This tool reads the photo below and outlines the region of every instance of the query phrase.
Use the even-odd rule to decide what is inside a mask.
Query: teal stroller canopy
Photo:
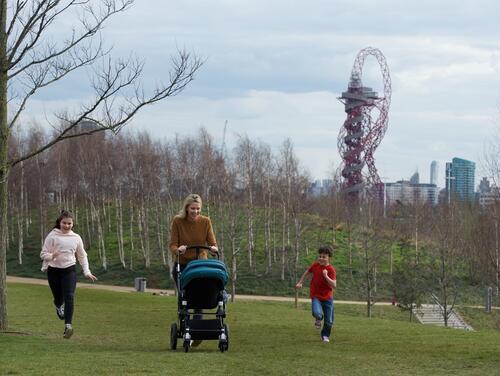
[[[188,283],[194,279],[201,278],[210,278],[217,279],[221,281],[223,287],[227,284],[228,278],[228,273],[225,265],[222,261],[215,259],[198,259],[190,262],[182,272],[180,282],[181,288],[185,288]]]

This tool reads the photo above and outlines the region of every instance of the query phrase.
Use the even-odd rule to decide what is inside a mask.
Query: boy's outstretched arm
[[[302,287],[303,283],[303,282],[309,273],[310,273],[308,269],[303,273],[303,274],[299,280],[296,285],[296,288],[299,289]]]

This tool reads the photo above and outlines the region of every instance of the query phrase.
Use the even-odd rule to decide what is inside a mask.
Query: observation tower
[[[343,189],[351,201],[358,201],[364,192],[376,197],[383,198],[383,186],[375,166],[374,153],[386,132],[388,121],[388,112],[392,93],[390,76],[385,58],[381,51],[375,48],[368,47],[361,50],[356,57],[351,73],[347,91],[343,92],[339,100],[344,104],[347,117],[339,133],[338,140],[338,147],[342,160],[341,170]],[[363,66],[366,58],[371,55],[376,58],[381,69],[384,91],[383,96],[379,96],[372,88],[363,86],[362,81]]]

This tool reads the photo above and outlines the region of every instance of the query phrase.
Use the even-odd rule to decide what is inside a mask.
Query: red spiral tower
[[[366,188],[371,194],[381,197],[383,190],[383,186],[375,166],[374,153],[381,141],[386,131],[388,123],[388,112],[390,104],[392,91],[389,70],[384,56],[379,49],[368,47],[361,50],[356,57],[351,73],[347,91],[343,92],[339,100],[344,104],[347,117],[339,133],[338,140],[338,148],[343,162],[341,168],[344,192],[353,200],[358,200]],[[371,55],[377,59],[381,69],[384,91],[383,96],[379,97],[377,92],[368,87],[364,87],[362,83],[363,66],[366,58]]]

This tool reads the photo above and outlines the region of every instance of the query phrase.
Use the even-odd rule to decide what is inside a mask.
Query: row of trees
[[[13,170],[11,175],[10,212],[9,242],[17,248],[18,263],[22,263],[23,241],[36,214],[41,227],[36,231],[41,242],[53,221],[46,215],[51,201],[59,207],[78,208],[79,228],[89,248],[97,251],[102,268],[107,269],[109,262],[119,262],[123,268],[150,267],[152,263],[160,263],[167,268],[171,266],[168,248],[170,220],[179,209],[183,197],[190,192],[200,193],[205,200],[205,212],[212,218],[222,254],[231,267],[232,287],[234,293],[238,274],[272,274],[282,280],[294,280],[305,266],[301,263],[309,247],[315,247],[323,242],[336,243],[340,252],[346,256],[339,268],[347,278],[357,280],[360,295],[366,298],[369,311],[381,294],[377,292],[393,289],[400,300],[404,300],[403,286],[413,292],[436,293],[446,308],[453,305],[461,288],[471,284],[490,284],[499,287],[498,218],[498,203],[486,209],[473,205],[456,203],[435,208],[425,205],[406,206],[401,204],[384,211],[377,201],[367,200],[355,208],[344,202],[337,184],[325,196],[313,197],[309,190],[310,182],[306,173],[301,170],[291,142],[286,139],[278,152],[274,154],[268,145],[241,136],[233,150],[227,151],[215,145],[211,136],[201,128],[195,137],[177,137],[169,141],[154,141],[145,133],[127,133],[112,137],[99,134],[77,140],[67,140]],[[39,129],[31,131],[27,139],[13,138],[12,153],[18,152],[18,145],[32,145],[47,136]],[[117,246],[108,246],[105,241],[111,235],[117,239]],[[393,274],[398,281],[393,288],[387,284]],[[323,233],[316,238],[312,234],[318,230]]]
[[[163,142],[153,141],[147,133],[125,133],[114,137],[98,134],[76,140],[67,140],[15,168],[11,173],[9,205],[10,218],[16,219],[8,229],[10,243],[17,239],[18,263],[23,261],[23,240],[37,212],[39,227],[37,233],[42,241],[53,221],[47,217],[50,201],[60,207],[80,208],[80,228],[89,246],[97,248],[102,268],[107,269],[109,257],[105,239],[108,232],[116,233],[118,241],[118,259],[124,268],[133,268],[134,257],[126,257],[124,243],[133,255],[138,251],[146,268],[150,267],[153,258],[158,255],[165,266],[171,263],[167,253],[170,220],[178,210],[183,197],[191,192],[200,193],[205,201],[205,209],[213,219],[223,257],[227,251],[235,260],[238,253],[244,254],[249,270],[256,271],[261,266],[268,272],[279,259],[281,279],[285,279],[286,259],[275,254],[277,249],[293,250],[294,275],[298,266],[303,220],[301,216],[307,202],[309,179],[300,169],[290,141],[286,139],[278,155],[274,155],[268,145],[250,140],[247,136],[241,136],[231,154],[215,146],[212,137],[202,128],[197,136],[181,138]],[[12,137],[11,153],[14,158],[22,147],[34,147],[48,136],[39,128],[34,128],[26,138]],[[256,254],[256,239],[259,235],[267,252],[263,257]],[[81,126],[93,127],[88,122]]]

